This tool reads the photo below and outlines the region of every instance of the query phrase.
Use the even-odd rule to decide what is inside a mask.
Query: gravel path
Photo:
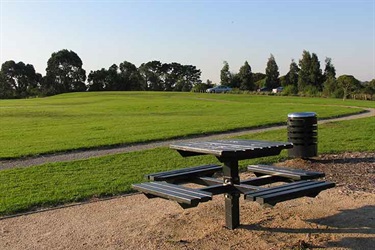
[[[64,152],[55,154],[9,160],[4,160],[0,161],[0,170],[16,167],[28,167],[53,162],[70,161],[102,156],[127,152],[130,152],[168,146],[173,143],[187,141],[220,139],[237,136],[245,135],[251,133],[255,133],[285,128],[287,125],[279,125],[277,126],[273,126],[261,128],[249,129],[232,132],[225,132],[223,133],[205,136],[198,136],[181,139],[169,140],[156,142],[135,144],[131,145],[120,146],[115,148],[105,149],[94,149],[82,151],[68,152]],[[318,124],[321,124],[331,122],[356,119],[375,116],[375,109],[371,108],[363,108],[365,112],[358,114],[337,118],[323,120],[319,120]],[[352,108],[358,108],[357,106]]]

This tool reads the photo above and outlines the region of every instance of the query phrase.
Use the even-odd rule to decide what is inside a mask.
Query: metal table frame
[[[214,155],[219,161],[223,163],[223,186],[231,186],[225,194],[225,208],[226,228],[233,229],[240,225],[239,199],[241,192],[234,186],[238,187],[241,184],[239,175],[238,162],[241,160],[278,155],[284,149],[288,149],[293,147],[293,143],[283,142],[257,141],[252,140],[214,140],[216,141],[194,142],[183,142],[170,145],[170,148],[176,150],[184,157],[200,155]]]

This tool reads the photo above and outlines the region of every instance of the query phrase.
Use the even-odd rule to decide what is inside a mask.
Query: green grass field
[[[44,98],[20,100],[0,100],[0,159],[16,158],[26,156],[73,150],[167,139],[198,134],[206,134],[238,129],[269,125],[285,122],[288,113],[303,111],[309,111],[316,112],[320,118],[340,116],[351,113],[359,112],[360,109],[341,107],[336,105],[369,106],[375,106],[374,102],[356,101],[343,101],[334,99],[285,97],[273,96],[232,95],[182,93],[126,92],[102,92],[100,93],[73,93]]]
[[[144,174],[172,169],[176,169],[200,164],[217,163],[216,159],[211,156],[205,156],[182,158],[176,151],[166,148],[156,148],[156,149],[127,153],[71,162],[67,162],[48,164],[27,168],[20,168],[0,171],[0,215],[10,214],[42,207],[53,206],[60,204],[89,199],[95,197],[109,196],[131,192],[130,185],[142,181]],[[319,153],[336,153],[348,151],[375,151],[375,117],[319,125]],[[247,135],[240,138],[286,141],[286,130],[282,129],[262,133]],[[286,150],[279,156],[256,159],[241,162],[241,167],[253,163],[270,163],[279,161],[287,157]]]
[[[374,107],[374,102],[330,99],[240,95],[218,95],[183,93],[115,92],[103,93],[74,93],[39,99],[17,100],[0,100],[0,158],[9,158],[82,148],[96,147],[153,140],[158,140],[204,133],[209,133],[274,124],[284,122],[288,113],[302,111],[310,111],[317,112],[320,119],[354,113],[361,110],[341,106]],[[130,184],[142,181],[143,175],[148,173],[197,165],[218,162],[214,157],[206,156],[183,158],[174,151],[166,148],[155,149],[76,161],[48,164],[26,168],[18,168],[0,171],[0,215],[3,215],[82,200],[131,192]],[[375,151],[375,117],[364,119],[326,124],[319,126],[319,153],[334,153],[346,151]],[[244,136],[240,138],[286,141],[286,130],[278,130]],[[242,162],[242,166],[251,163],[267,163],[279,161],[287,157],[285,150],[280,156],[264,158]]]

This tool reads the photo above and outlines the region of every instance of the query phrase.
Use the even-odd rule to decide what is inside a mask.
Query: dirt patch
[[[326,174],[325,179],[335,182],[337,186],[342,186],[347,192],[360,191],[375,193],[375,152],[360,153],[356,152],[351,153],[347,152],[348,153],[333,155],[322,155],[317,158],[309,160],[290,160],[279,164],[293,168],[308,169],[323,172]]]
[[[375,153],[348,153],[340,155],[324,155],[311,161],[294,160],[288,161],[284,164],[292,167],[326,171],[326,178],[337,183],[337,187],[324,191],[315,198],[301,198],[281,203],[272,208],[265,208],[254,202],[247,202],[241,199],[241,226],[235,230],[225,229],[223,196],[215,196],[213,201],[201,204],[196,208],[184,210],[173,202],[160,199],[148,199],[142,195],[136,195],[71,207],[0,220],[0,249],[305,249],[318,248],[341,249],[373,249],[375,229],[375,196],[374,189]],[[242,174],[242,179],[249,175]]]

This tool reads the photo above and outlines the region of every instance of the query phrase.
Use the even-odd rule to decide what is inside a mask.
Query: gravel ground
[[[148,199],[140,194],[50,209],[8,218],[0,216],[0,249],[154,249],[308,249],[317,248],[340,249],[373,249],[375,229],[375,153],[351,153],[332,155],[322,155],[309,161],[301,160],[290,160],[280,164],[295,168],[302,168],[326,172],[326,179],[336,183],[337,187],[324,191],[315,198],[301,198],[278,204],[272,208],[265,208],[254,202],[241,201],[241,226],[235,230],[227,230],[224,226],[224,209],[222,196],[215,196],[213,201],[201,204],[196,208],[184,210],[173,202],[161,199]],[[161,146],[167,146],[174,141],[156,142],[111,149],[94,150],[0,162],[0,169],[41,164],[49,162],[74,160],[132,151],[148,149]],[[285,126],[257,129],[189,139],[201,140],[222,138],[280,128]],[[353,116],[322,121],[318,123],[375,116],[375,109],[368,109],[369,112]],[[242,173],[240,178],[249,178],[250,174]]]
[[[254,202],[246,202],[240,199],[241,219],[241,226],[234,230],[229,230],[224,227],[224,201],[222,195],[215,196],[212,201],[201,204],[195,208],[184,210],[174,202],[161,199],[148,199],[141,194],[94,202],[8,218],[0,219],[0,249],[145,249],[314,249],[373,249],[375,242],[375,195],[374,191],[375,169],[375,153],[346,153],[335,155],[323,155],[309,161],[299,160],[290,160],[280,164],[295,168],[301,168],[326,171],[326,179],[336,182],[337,187],[321,192],[316,198],[301,198],[281,203],[272,208],[265,208]],[[252,174],[242,173],[240,178],[248,178]]]

